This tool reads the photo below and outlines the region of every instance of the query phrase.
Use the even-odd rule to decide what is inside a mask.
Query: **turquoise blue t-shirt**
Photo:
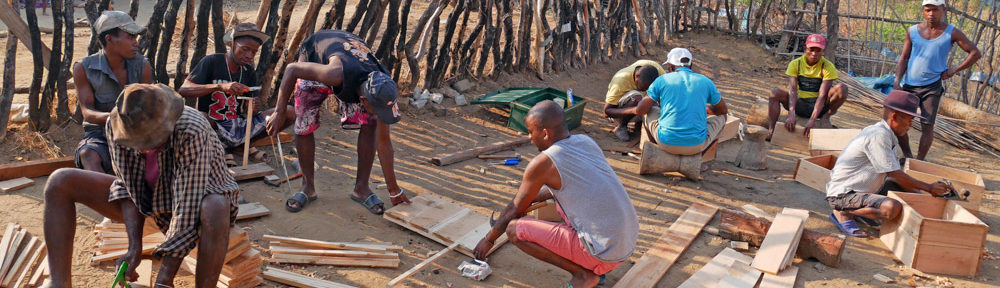
[[[707,119],[706,104],[717,105],[721,100],[721,94],[711,80],[703,75],[695,73],[686,67],[680,67],[674,72],[661,75],[650,86],[647,91],[650,98],[658,102],[661,108],[657,136],[661,144],[677,146],[692,146],[702,144],[707,137]]]

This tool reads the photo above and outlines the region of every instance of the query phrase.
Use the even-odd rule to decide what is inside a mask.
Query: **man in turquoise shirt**
[[[691,70],[692,58],[690,51],[683,48],[674,48],[668,55],[667,67],[668,73],[657,78],[650,86],[647,91],[648,96],[642,99],[635,108],[637,115],[646,114],[645,126],[650,140],[656,142],[658,147],[671,154],[678,155],[693,155],[702,153],[714,143],[724,126],[726,121],[727,107],[714,83],[708,78]],[[709,113],[720,116],[708,117]]]

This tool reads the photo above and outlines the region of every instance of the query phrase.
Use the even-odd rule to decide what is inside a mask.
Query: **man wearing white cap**
[[[145,57],[138,53],[137,36],[145,32],[146,28],[135,23],[129,15],[120,11],[104,11],[93,25],[103,49],[84,58],[73,67],[73,74],[77,95],[83,118],[84,138],[79,142],[75,156],[76,167],[87,170],[112,174],[111,160],[108,150],[108,142],[105,137],[104,126],[118,96],[127,85],[137,83],[152,83],[152,69]]]
[[[634,113],[639,115],[646,114],[644,122],[650,140],[656,142],[660,148],[671,154],[678,155],[693,155],[702,153],[713,144],[724,127],[728,110],[715,84],[708,78],[691,70],[693,58],[690,52],[683,48],[674,48],[669,53],[666,67],[669,72],[657,78],[647,90],[647,94],[634,109]],[[708,117],[709,112],[716,116]]]
[[[832,84],[839,76],[834,63],[823,57],[826,39],[822,36],[815,33],[807,37],[805,42],[806,50],[803,56],[791,61],[785,71],[788,78],[788,90],[773,88],[769,101],[768,120],[769,133],[767,139],[771,138],[782,107],[790,112],[784,124],[785,128],[791,132],[795,132],[797,116],[810,119],[804,126],[803,135],[808,135],[809,131],[815,126],[817,120],[828,123],[830,118],[847,99],[847,89],[842,83]]]
[[[945,22],[945,13],[946,9],[944,0],[923,0],[921,9],[925,22],[911,26],[906,34],[902,53],[897,63],[895,74],[894,89],[909,91],[919,98],[919,102],[922,129],[916,159],[924,159],[932,143],[934,126],[937,112],[944,89],[942,81],[950,78],[962,70],[969,68],[979,60],[981,53],[974,43],[969,40],[966,35],[954,26]],[[948,59],[951,47],[956,42],[968,55],[958,67],[948,68]],[[910,147],[908,134],[899,135],[900,148],[907,158],[913,157]]]

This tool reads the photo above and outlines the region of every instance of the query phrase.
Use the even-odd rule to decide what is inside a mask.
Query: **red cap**
[[[816,34],[812,34],[807,37],[805,44],[806,48],[809,49],[807,48],[817,47],[821,49],[825,49],[825,45],[826,41],[825,39],[822,35]]]

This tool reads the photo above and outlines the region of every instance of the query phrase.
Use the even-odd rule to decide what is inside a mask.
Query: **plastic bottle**
[[[573,95],[573,89],[571,88],[570,87],[567,91],[566,95],[567,99],[568,107],[572,107],[575,103]]]

